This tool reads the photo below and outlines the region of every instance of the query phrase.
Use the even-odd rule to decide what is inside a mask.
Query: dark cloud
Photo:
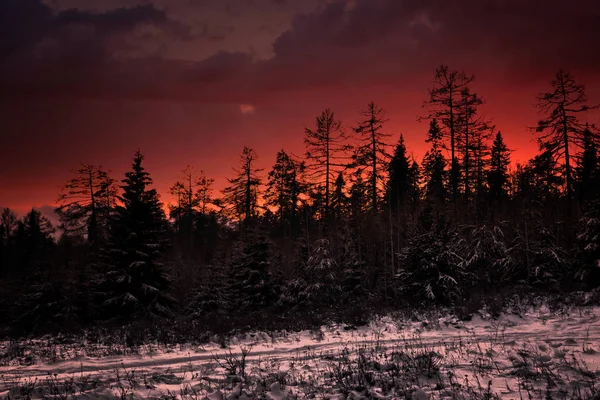
[[[289,29],[273,42],[274,55],[270,60],[254,61],[250,53],[218,53],[201,62],[167,60],[157,56],[121,57],[126,41],[121,40],[142,24],[149,24],[174,32],[179,39],[186,37],[186,29],[150,4],[98,13],[70,9],[56,14],[37,0],[2,0],[0,13],[7,23],[0,25],[3,41],[0,47],[2,75],[0,83],[10,95],[32,95],[155,98],[219,101],[259,98],[275,91],[352,84],[400,84],[414,82],[416,77],[431,76],[434,67],[442,63],[477,73],[482,71],[514,83],[530,82],[537,79],[547,80],[549,75],[560,66],[571,69],[587,78],[597,76],[600,65],[600,53],[594,50],[600,39],[600,3],[596,0],[563,1],[559,0],[468,0],[457,2],[442,0],[364,0],[328,2],[311,14],[297,16]],[[201,35],[217,40],[222,39],[232,27],[206,27]]]
[[[174,39],[189,40],[189,29],[184,25],[169,18],[165,12],[149,4],[100,12],[84,11],[73,9],[56,12],[39,0],[0,0],[0,85],[5,96],[12,97],[77,95],[90,96],[117,95],[126,93],[122,86],[132,89],[131,79],[142,84],[134,90],[139,90],[149,82],[139,82],[139,69],[141,58],[128,56],[128,52],[135,52],[136,28],[151,27],[169,33]],[[161,62],[151,61],[155,72],[160,72]]]

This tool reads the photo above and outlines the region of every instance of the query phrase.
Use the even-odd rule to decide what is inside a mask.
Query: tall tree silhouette
[[[453,200],[458,199],[458,192],[460,176],[460,166],[457,152],[460,130],[458,116],[460,112],[461,93],[468,88],[470,83],[474,80],[474,76],[461,71],[451,70],[448,66],[442,65],[436,70],[433,83],[434,87],[428,90],[429,98],[425,101],[424,106],[430,109],[430,113],[427,118],[436,118],[442,125],[441,129],[443,136],[449,140],[450,144],[450,187]]]
[[[3,277],[7,276],[13,266],[14,268],[15,236],[18,225],[18,220],[16,214],[8,208],[4,208],[0,215],[0,277]]]
[[[582,142],[582,150],[580,155],[578,155],[578,166],[576,170],[578,191],[580,200],[585,201],[595,198],[599,194],[600,176],[600,165],[598,159],[598,133],[594,131],[594,127],[586,126],[583,133]]]
[[[202,170],[199,171],[192,166],[188,165],[182,171],[182,179],[174,183],[170,189],[170,193],[178,200],[175,206],[169,206],[171,218],[175,218],[177,230],[186,229],[188,234],[191,234],[196,213],[206,214],[208,205],[212,203],[212,186],[214,179],[207,178]]]
[[[447,182],[446,165],[446,161],[443,156],[441,143],[442,133],[435,117],[430,123],[430,127],[428,133],[427,142],[431,143],[431,147],[426,153],[422,161],[425,196],[426,199],[439,205],[443,205],[447,197],[446,182]]]
[[[297,218],[300,196],[305,192],[306,186],[302,181],[301,176],[304,170],[304,164],[295,160],[287,154],[284,150],[280,150],[277,154],[275,163],[268,175],[268,182],[264,197],[267,206],[274,207],[281,223],[285,220],[291,221]]]
[[[508,194],[509,178],[508,170],[510,163],[510,151],[504,142],[501,132],[497,132],[491,148],[490,170],[488,174],[489,197],[491,202],[497,202],[506,198]]]
[[[341,122],[335,119],[334,113],[328,108],[321,113],[316,119],[316,125],[315,129],[306,128],[304,141],[306,149],[307,168],[310,172],[310,176],[315,180],[318,185],[324,189],[324,205],[323,216],[327,219],[329,214],[331,199],[331,184],[335,179],[340,169],[345,167],[348,164],[344,152],[348,150],[349,146],[345,143],[347,136],[341,126]]]
[[[403,136],[401,134],[399,140],[395,148],[393,156],[387,165],[388,176],[387,187],[386,186],[387,193],[386,197],[393,212],[397,212],[404,208],[407,204],[416,202],[419,196],[418,191],[418,185],[416,181],[415,172],[412,163],[408,156]]]
[[[334,189],[332,193],[331,200],[331,207],[334,217],[337,221],[341,220],[341,219],[345,212],[348,204],[348,197],[345,191],[346,189],[346,182],[344,178],[344,174],[340,171],[334,183]]]
[[[365,168],[368,172],[367,179],[371,210],[377,213],[380,193],[384,188],[385,184],[385,170],[390,158],[388,151],[390,146],[385,140],[392,135],[382,132],[383,125],[387,120],[384,115],[384,110],[376,106],[374,102],[370,102],[366,107],[368,108],[360,113],[365,119],[360,122],[355,130],[358,135],[358,143],[353,156],[353,162],[355,166]]]
[[[240,156],[240,164],[238,168],[234,168],[235,178],[227,178],[229,185],[222,192],[224,196],[223,200],[230,214],[241,221],[246,221],[258,215],[257,207],[259,190],[261,180],[258,174],[264,170],[255,168],[255,162],[257,158],[257,153],[251,148],[245,146]]]
[[[114,180],[110,177],[108,172],[101,167],[83,163],[80,168],[74,171],[74,177],[67,181],[60,194],[57,202],[59,206],[56,210],[61,222],[60,228],[67,234],[83,236],[87,235],[88,242],[97,250],[100,243],[106,238],[111,211],[114,207],[116,198],[116,190],[114,184]]]
[[[50,263],[50,256],[55,244],[54,237],[55,229],[48,218],[42,215],[40,211],[33,209],[18,222],[15,234],[15,244],[17,252],[17,267],[19,268],[18,275],[39,273],[40,272],[45,272],[44,269],[48,267]]]
[[[458,147],[462,157],[465,199],[469,200],[472,193],[481,193],[484,179],[483,173],[484,165],[484,159],[487,155],[487,147],[486,142],[491,134],[491,125],[479,115],[479,106],[483,104],[483,100],[475,93],[471,92],[469,88],[465,88],[461,90],[458,112],[459,134]]]
[[[167,223],[157,191],[149,188],[153,183],[149,174],[142,165],[143,156],[138,150],[133,159],[132,170],[126,173],[121,186],[123,193],[118,197],[120,204],[116,207],[114,220],[111,226],[109,240],[100,264],[101,270],[99,289],[108,315],[126,319],[133,318],[144,318],[170,315],[174,301],[169,293],[170,280],[164,269],[162,260],[167,248],[166,235]]]
[[[539,121],[535,130],[539,141],[555,158],[562,159],[567,195],[572,200],[573,186],[572,158],[577,148],[582,146],[585,125],[580,121],[578,116],[595,107],[589,106],[584,86],[577,84],[573,77],[566,71],[559,70],[551,82],[551,91],[539,94],[537,98],[538,110],[546,116]]]

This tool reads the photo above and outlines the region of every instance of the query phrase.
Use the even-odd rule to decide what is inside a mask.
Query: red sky
[[[262,167],[271,167],[278,149],[303,154],[303,131],[325,107],[331,107],[347,128],[355,125],[360,111],[371,100],[387,110],[386,130],[395,140],[403,132],[409,149],[419,161],[426,148],[424,139],[428,124],[416,122],[436,67],[442,63],[478,76],[473,88],[488,101],[483,110],[505,136],[515,161],[527,161],[538,149],[527,127],[536,124],[535,95],[545,89],[557,68],[566,68],[586,87],[591,103],[600,103],[600,3],[596,0],[563,1],[555,0],[468,0],[457,2],[442,0],[239,0],[235,1],[211,0],[0,0],[0,130],[2,149],[0,160],[0,204],[22,213],[33,206],[49,211],[62,185],[79,162],[104,165],[120,180],[138,146],[146,156],[146,164],[165,200],[168,187],[179,178],[181,169],[190,163],[216,179],[217,188],[222,187],[244,144],[256,148]],[[600,125],[600,113],[589,114],[589,121]]]

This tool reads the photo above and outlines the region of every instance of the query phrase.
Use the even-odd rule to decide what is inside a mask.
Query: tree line
[[[268,173],[257,167],[257,151],[247,146],[241,152],[238,165],[219,195],[213,189],[214,180],[189,165],[169,190],[176,203],[164,208],[139,150],[124,178],[117,182],[104,167],[85,164],[75,170],[57,199],[60,224],[55,227],[35,209],[19,220],[9,208],[0,215],[1,305],[6,334],[25,334],[166,319],[197,321],[239,320],[246,315],[332,311],[339,313],[363,307],[444,306],[464,307],[492,296],[504,296],[524,289],[546,293],[595,288],[600,285],[600,221],[598,143],[600,131],[584,119],[587,112],[597,107],[589,104],[584,88],[569,73],[560,69],[551,81],[548,90],[535,98],[542,118],[530,129],[538,141],[539,153],[525,164],[511,165],[511,150],[501,133],[481,111],[484,99],[472,90],[475,76],[440,65],[423,104],[428,149],[420,162],[409,155],[402,134],[393,146],[384,110],[371,101],[351,128],[346,128],[331,109],[324,110],[305,131],[305,155],[301,159],[281,149]]]

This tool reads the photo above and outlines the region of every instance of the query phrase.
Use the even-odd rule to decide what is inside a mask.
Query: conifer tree
[[[264,197],[267,205],[274,208],[280,222],[286,221],[297,220],[300,197],[306,190],[306,185],[301,181],[301,176],[304,171],[304,164],[293,159],[284,150],[280,150],[277,154],[275,163],[268,175],[268,182]]]
[[[331,208],[334,216],[337,221],[340,221],[346,210],[348,203],[348,197],[345,191],[346,184],[343,173],[341,171],[337,177],[334,183],[334,188],[331,199]]]
[[[44,273],[50,264],[50,257],[55,245],[54,235],[55,229],[48,218],[42,215],[40,211],[33,209],[18,222],[15,233],[16,259],[19,275],[29,274]]]
[[[589,106],[584,86],[577,83],[568,72],[559,69],[551,83],[551,91],[539,94],[537,98],[537,106],[540,112],[545,114],[544,118],[539,121],[535,129],[540,145],[544,145],[547,150],[554,158],[561,159],[564,170],[567,198],[572,199],[574,181],[573,170],[573,157],[581,146],[584,139],[585,125],[578,119],[580,115],[596,107]]]
[[[240,221],[247,222],[258,215],[258,202],[259,188],[261,184],[261,180],[258,174],[264,170],[255,167],[255,163],[257,158],[257,153],[251,148],[245,146],[240,156],[240,166],[234,169],[236,177],[227,179],[229,184],[222,192],[224,196],[223,200],[229,214]]]
[[[386,197],[393,212],[397,212],[403,210],[408,204],[413,203],[418,199],[418,186],[416,181],[419,177],[414,175],[418,172],[418,166],[412,162],[407,155],[407,150],[404,141],[403,135],[401,135],[395,148],[394,153],[387,167],[388,174],[387,191]]]
[[[598,151],[597,147],[598,139],[598,134],[593,132],[593,128],[586,124],[582,139],[582,150],[578,157],[578,167],[576,168],[577,186],[580,200],[585,201],[596,198],[599,192],[600,180],[600,165],[598,161]]]
[[[241,311],[262,309],[274,303],[276,296],[270,269],[271,245],[269,240],[264,233],[252,229],[245,232],[242,240],[238,243],[230,264],[228,283],[226,290],[231,310]]]
[[[165,239],[167,224],[159,197],[155,189],[150,189],[152,180],[142,164],[144,157],[138,150],[133,159],[132,170],[126,173],[121,185],[122,193],[118,198],[120,204],[116,207],[115,214],[111,227],[108,243],[101,260],[99,289],[107,315],[123,319],[170,316],[174,301],[169,292],[171,284],[162,262],[166,249],[167,243]]]
[[[423,168],[423,174],[425,185],[425,197],[428,201],[432,201],[442,205],[447,198],[446,181],[446,162],[443,156],[442,151],[441,142],[442,134],[436,119],[431,119],[427,142],[431,143],[431,147],[424,156],[422,164]]]
[[[65,234],[79,236],[87,236],[88,243],[96,250],[102,241],[106,239],[110,217],[115,204],[116,196],[116,190],[114,186],[114,180],[110,177],[108,172],[101,167],[83,163],[80,168],[74,171],[74,176],[64,186],[58,199],[59,206],[56,210],[61,222],[60,227]]]
[[[465,199],[469,200],[473,193],[481,194],[483,188],[484,174],[484,159],[487,155],[487,147],[486,143],[491,133],[491,125],[479,115],[479,107],[483,104],[483,100],[475,93],[471,92],[467,86],[461,90],[458,111],[458,119],[460,135],[458,142],[458,149],[462,156],[462,168],[464,183],[464,191]]]
[[[504,142],[501,132],[497,132],[491,150],[490,170],[488,174],[489,197],[490,201],[494,203],[506,198],[508,196],[509,180],[508,170],[510,163],[510,151]]]
[[[462,91],[467,89],[474,79],[474,75],[468,75],[461,71],[451,70],[448,66],[442,65],[435,71],[434,82],[434,87],[428,90],[429,94],[429,99],[425,100],[424,107],[429,108],[430,112],[427,118],[436,118],[442,125],[441,131],[443,136],[449,141],[450,159],[450,193],[454,201],[458,200],[460,173],[460,169],[458,153],[458,148],[460,137],[460,124],[459,120],[461,96]]]
[[[323,216],[328,219],[331,202],[331,185],[337,176],[340,170],[346,167],[347,163],[345,152],[349,149],[349,145],[346,144],[347,136],[342,127],[340,121],[336,120],[333,112],[328,108],[321,113],[316,119],[316,125],[315,129],[305,128],[305,140],[307,167],[311,177],[321,189],[319,190],[323,195]]]
[[[353,165],[364,169],[367,173],[367,181],[369,196],[369,205],[372,211],[376,213],[378,210],[378,201],[385,184],[385,170],[390,158],[388,150],[390,146],[385,140],[392,135],[382,132],[383,126],[387,120],[384,115],[384,111],[372,102],[368,104],[366,111],[360,112],[365,119],[361,121],[355,131],[358,135],[358,143],[353,156]]]

